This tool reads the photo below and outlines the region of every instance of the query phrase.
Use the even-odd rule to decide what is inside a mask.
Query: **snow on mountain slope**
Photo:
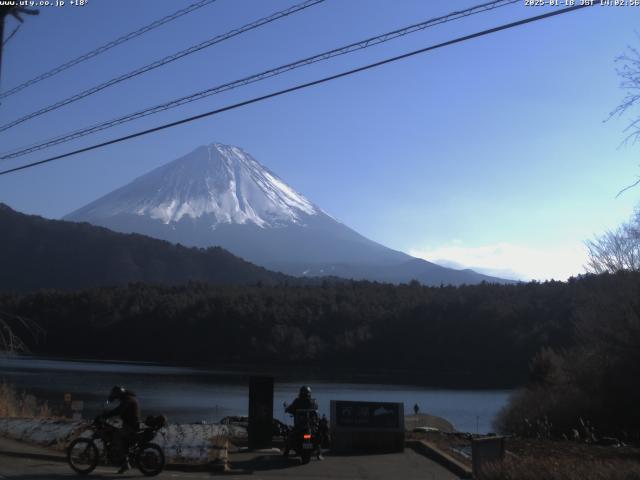
[[[320,210],[240,148],[216,143],[198,149],[183,157],[136,179],[132,183],[69,215],[68,218],[81,217],[87,220],[125,214],[132,214],[150,217],[166,224],[180,221],[183,217],[198,218],[210,213],[212,228],[219,224],[254,224],[262,228],[280,226],[288,223],[301,224],[304,215],[317,215]]]
[[[121,232],[138,233],[184,245],[202,247],[221,246],[239,257],[267,268],[298,276],[336,275],[342,277],[394,282],[401,282],[416,279],[426,284],[438,285],[442,283],[455,284],[501,281],[469,271],[445,268],[386,247],[363,236],[331,217],[240,148],[215,143],[196,150],[145,175],[66,216],[66,220],[87,222]]]

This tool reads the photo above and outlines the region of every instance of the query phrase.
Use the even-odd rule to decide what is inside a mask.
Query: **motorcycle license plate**
[[[309,450],[313,449],[313,446],[311,442],[304,442],[302,446],[303,450]]]

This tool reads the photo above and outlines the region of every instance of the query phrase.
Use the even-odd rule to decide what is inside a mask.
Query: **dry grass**
[[[507,441],[507,450],[513,453],[517,456],[523,457],[544,459],[548,458],[565,459],[569,460],[576,459],[581,459],[584,461],[623,461],[627,460],[640,462],[640,448],[636,445],[614,446],[606,446],[589,444],[581,442],[550,440],[545,440],[526,438],[509,438]]]
[[[27,394],[26,392],[18,392],[14,386],[6,383],[0,383],[0,417],[50,417],[51,413],[49,408],[47,402],[38,402],[35,396]]]
[[[551,457],[545,459],[529,457],[521,457],[519,458],[508,458],[500,464],[495,464],[484,467],[482,478],[486,480],[613,480],[640,480],[640,463],[632,460],[588,460],[576,458],[572,459]]]
[[[506,447],[508,452],[507,457],[503,463],[494,465],[485,472],[484,479],[493,480],[640,480],[640,448],[636,446],[602,446],[577,442],[512,437],[507,439]],[[448,434],[407,432],[407,438],[428,441],[462,463],[471,466],[470,459],[459,454],[455,447],[465,446],[470,447],[472,434]]]
[[[509,455],[502,464],[494,465],[487,470],[484,478],[491,480],[561,480],[640,480],[640,449],[635,446],[601,446],[575,442],[538,439],[510,438],[507,442],[507,450],[516,455]]]

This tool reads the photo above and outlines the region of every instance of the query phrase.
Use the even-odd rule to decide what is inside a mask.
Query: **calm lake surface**
[[[47,400],[52,407],[61,404],[65,393],[71,393],[74,400],[83,400],[85,417],[91,417],[102,411],[103,403],[113,385],[122,385],[136,392],[141,403],[142,415],[165,413],[173,423],[205,422],[210,423],[230,415],[246,415],[248,410],[248,376],[247,372],[190,368],[137,363],[77,361],[18,356],[0,357],[0,380],[13,384],[19,389]],[[310,383],[322,413],[329,415],[330,400],[357,400],[403,402],[406,414],[413,413],[413,404],[418,403],[422,412],[439,416],[448,420],[460,431],[485,433],[493,430],[492,423],[495,416],[508,400],[511,390],[449,390],[407,385],[394,385],[382,380],[378,383],[349,383],[326,380],[300,381],[287,380],[279,383],[276,377],[274,405],[274,417],[289,423],[284,413],[283,402],[291,403],[302,383]]]

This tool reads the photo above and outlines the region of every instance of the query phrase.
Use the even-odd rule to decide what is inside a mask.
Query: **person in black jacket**
[[[317,435],[322,432],[318,429],[319,422],[317,414],[318,406],[317,401],[311,397],[311,388],[308,386],[302,386],[299,391],[299,394],[290,405],[285,408],[285,412],[293,415],[295,420],[295,415],[297,410],[312,410],[316,411],[314,421],[314,429]],[[290,445],[294,439],[297,432],[294,420],[294,428],[285,442],[284,457],[288,456],[290,449]],[[324,460],[321,452],[322,438],[317,438],[317,456],[318,460]]]
[[[295,416],[295,412],[299,409],[305,409],[318,410],[318,406],[316,400],[311,397],[311,388],[308,386],[304,386],[300,388],[299,394],[290,405],[286,407],[285,411]]]
[[[115,452],[120,452],[123,458],[121,466],[118,473],[123,473],[130,468],[127,455],[130,441],[139,429],[140,417],[140,410],[139,403],[134,393],[120,386],[114,386],[112,389],[108,399],[110,403],[118,399],[118,406],[102,415],[103,419],[119,416],[122,421],[122,428],[115,431],[113,439],[113,447]]]

